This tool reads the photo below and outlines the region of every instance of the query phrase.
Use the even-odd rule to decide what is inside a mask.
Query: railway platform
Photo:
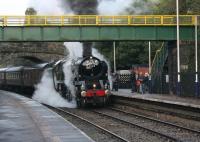
[[[65,120],[60,116],[39,103],[28,98],[21,96],[17,94],[0,90],[0,141],[5,142],[81,142],[89,142],[94,141],[84,133],[69,122]]]
[[[147,93],[143,94],[135,93],[131,93],[131,89],[120,89],[117,91],[112,91],[112,95],[114,95],[122,97],[145,100],[155,102],[167,103],[168,104],[178,105],[182,106],[195,108],[200,109],[200,99],[184,97],[174,96],[176,95],[162,94],[151,94]]]

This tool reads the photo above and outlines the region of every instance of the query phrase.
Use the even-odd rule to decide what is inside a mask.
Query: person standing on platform
[[[136,92],[136,75],[134,71],[131,71],[130,81],[131,85],[131,91],[132,93]]]
[[[137,71],[135,75],[136,80],[135,84],[137,86],[135,86],[137,94],[138,92],[139,94],[140,81],[138,78],[139,78],[139,75]]]
[[[112,78],[113,85],[113,89],[111,90],[118,91],[118,75],[115,71],[115,73],[113,73]]]
[[[143,81],[143,92],[146,93],[144,92],[148,91],[149,81],[149,77],[148,73],[145,73]]]
[[[144,90],[142,89],[144,89],[143,85],[144,86],[143,82],[144,78],[143,74],[141,73],[143,72],[140,72],[138,78],[138,79],[140,83],[139,88],[139,92],[142,94],[144,94]]]

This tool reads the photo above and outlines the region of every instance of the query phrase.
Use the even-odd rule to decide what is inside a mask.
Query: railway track
[[[186,107],[181,108],[181,106],[180,105],[177,109],[176,106],[173,107],[166,104],[151,104],[151,102],[137,102],[137,100],[132,101],[128,100],[115,100],[115,105],[118,105],[131,107],[146,111],[151,111],[156,113],[163,114],[171,115],[183,118],[190,120],[200,121],[200,113],[197,112],[189,109],[187,111]]]
[[[59,111],[60,112],[71,116],[85,122],[91,126],[96,128],[103,132],[103,133],[107,133],[106,134],[111,136],[112,137],[113,137],[119,141],[124,142],[130,142],[130,141],[110,131],[90,121],[82,117],[70,112],[63,108],[56,108],[51,106],[45,105],[49,108],[52,109],[57,112]]]
[[[150,117],[143,115],[141,115],[136,113],[130,112],[132,113],[124,111],[120,110],[121,109],[113,108],[112,107],[110,108],[109,109],[119,112],[129,115],[140,118],[145,119],[151,121],[152,121],[163,124],[168,125],[181,129],[185,130],[190,131],[199,135],[200,135],[200,131],[198,130],[196,130],[182,126],[178,125],[168,122],[160,120]]]
[[[135,113],[131,113],[127,112],[114,108],[112,108],[106,109],[108,108],[101,110],[95,110],[96,113],[103,115],[107,117],[112,117],[110,118],[116,119],[125,123],[128,123],[132,125],[138,125],[138,127],[140,127],[144,129],[146,129],[155,133],[157,132],[159,135],[167,137],[175,140],[176,141],[188,141],[192,142],[193,141],[195,142],[199,140],[200,138],[200,131],[185,127],[173,124],[168,122],[162,121],[145,116],[139,115]]]
[[[79,110],[77,109],[75,110],[63,108],[53,108],[53,109],[66,114],[74,117],[80,119],[78,120],[83,121],[89,124],[90,126],[95,127],[102,131],[104,133],[106,133],[119,140],[120,141],[126,142],[135,141],[146,141],[150,142],[151,141],[153,142],[160,141],[158,142],[162,141],[166,142],[167,140],[168,142],[175,141],[181,141],[177,139],[167,135],[152,130],[145,127],[140,126],[137,124],[132,123],[118,118],[107,115],[97,111],[98,110]],[[143,139],[136,136],[140,133],[140,137],[144,137]],[[127,129],[128,129],[128,135],[126,131],[123,131]],[[102,120],[99,122],[97,121]]]
[[[78,109],[56,108],[52,108],[58,112],[59,112],[66,115],[66,117],[70,116],[74,118],[79,119],[80,122],[85,122],[88,126],[85,127],[94,127],[103,133],[113,138],[110,139],[116,139],[113,141],[121,141],[125,142],[136,141],[145,141],[140,138],[133,132],[138,132],[142,133],[144,137],[146,137],[145,140],[149,142],[150,141],[154,142],[159,141],[173,141],[184,142],[188,141],[195,142],[199,140],[200,138],[200,131],[189,128],[171,123],[169,122],[163,121],[150,117],[131,112],[124,111],[114,107],[108,107],[110,108],[96,109]],[[146,140],[147,136],[149,140]]]
[[[159,135],[160,137],[164,137],[170,141],[177,141],[182,142],[178,139],[165,134],[161,133],[157,131],[155,131],[146,127],[144,127],[140,125],[136,124],[138,123],[134,123],[118,118],[111,115],[106,114],[95,110],[94,112],[93,110],[93,112],[103,116],[108,117],[112,119],[116,120],[122,123],[124,123],[128,125],[133,125],[131,126],[137,127],[144,130],[145,131],[147,131],[155,135]]]

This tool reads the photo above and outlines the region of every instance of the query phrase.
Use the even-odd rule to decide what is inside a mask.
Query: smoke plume
[[[63,0],[63,4],[62,8],[63,7],[65,11],[67,9],[64,7],[68,7],[69,5],[70,9],[75,13],[73,14],[84,15],[94,15],[98,13],[97,10],[98,4],[98,0]],[[92,43],[90,42],[84,42],[83,45],[83,57],[91,56],[92,54],[92,49],[91,51]]]
[[[63,7],[65,11],[66,8],[64,7],[69,6],[70,8],[74,13],[75,14],[83,15],[86,14],[97,14],[97,12],[98,0],[63,0]]]

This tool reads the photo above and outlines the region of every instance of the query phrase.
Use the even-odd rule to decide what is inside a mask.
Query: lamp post
[[[113,44],[113,48],[114,56],[113,54],[114,58],[113,56],[114,64],[114,71],[116,74],[116,44],[114,40]]]
[[[176,14],[177,28],[177,93],[176,91],[177,95],[180,95],[181,94],[181,90],[180,77],[180,40],[179,25],[179,0],[176,0]]]
[[[199,93],[199,87],[198,72],[198,49],[197,51],[198,47],[198,18],[196,15],[195,20],[195,96],[198,97]]]
[[[149,93],[151,93],[151,67],[152,69],[151,64],[151,42],[149,40]]]

